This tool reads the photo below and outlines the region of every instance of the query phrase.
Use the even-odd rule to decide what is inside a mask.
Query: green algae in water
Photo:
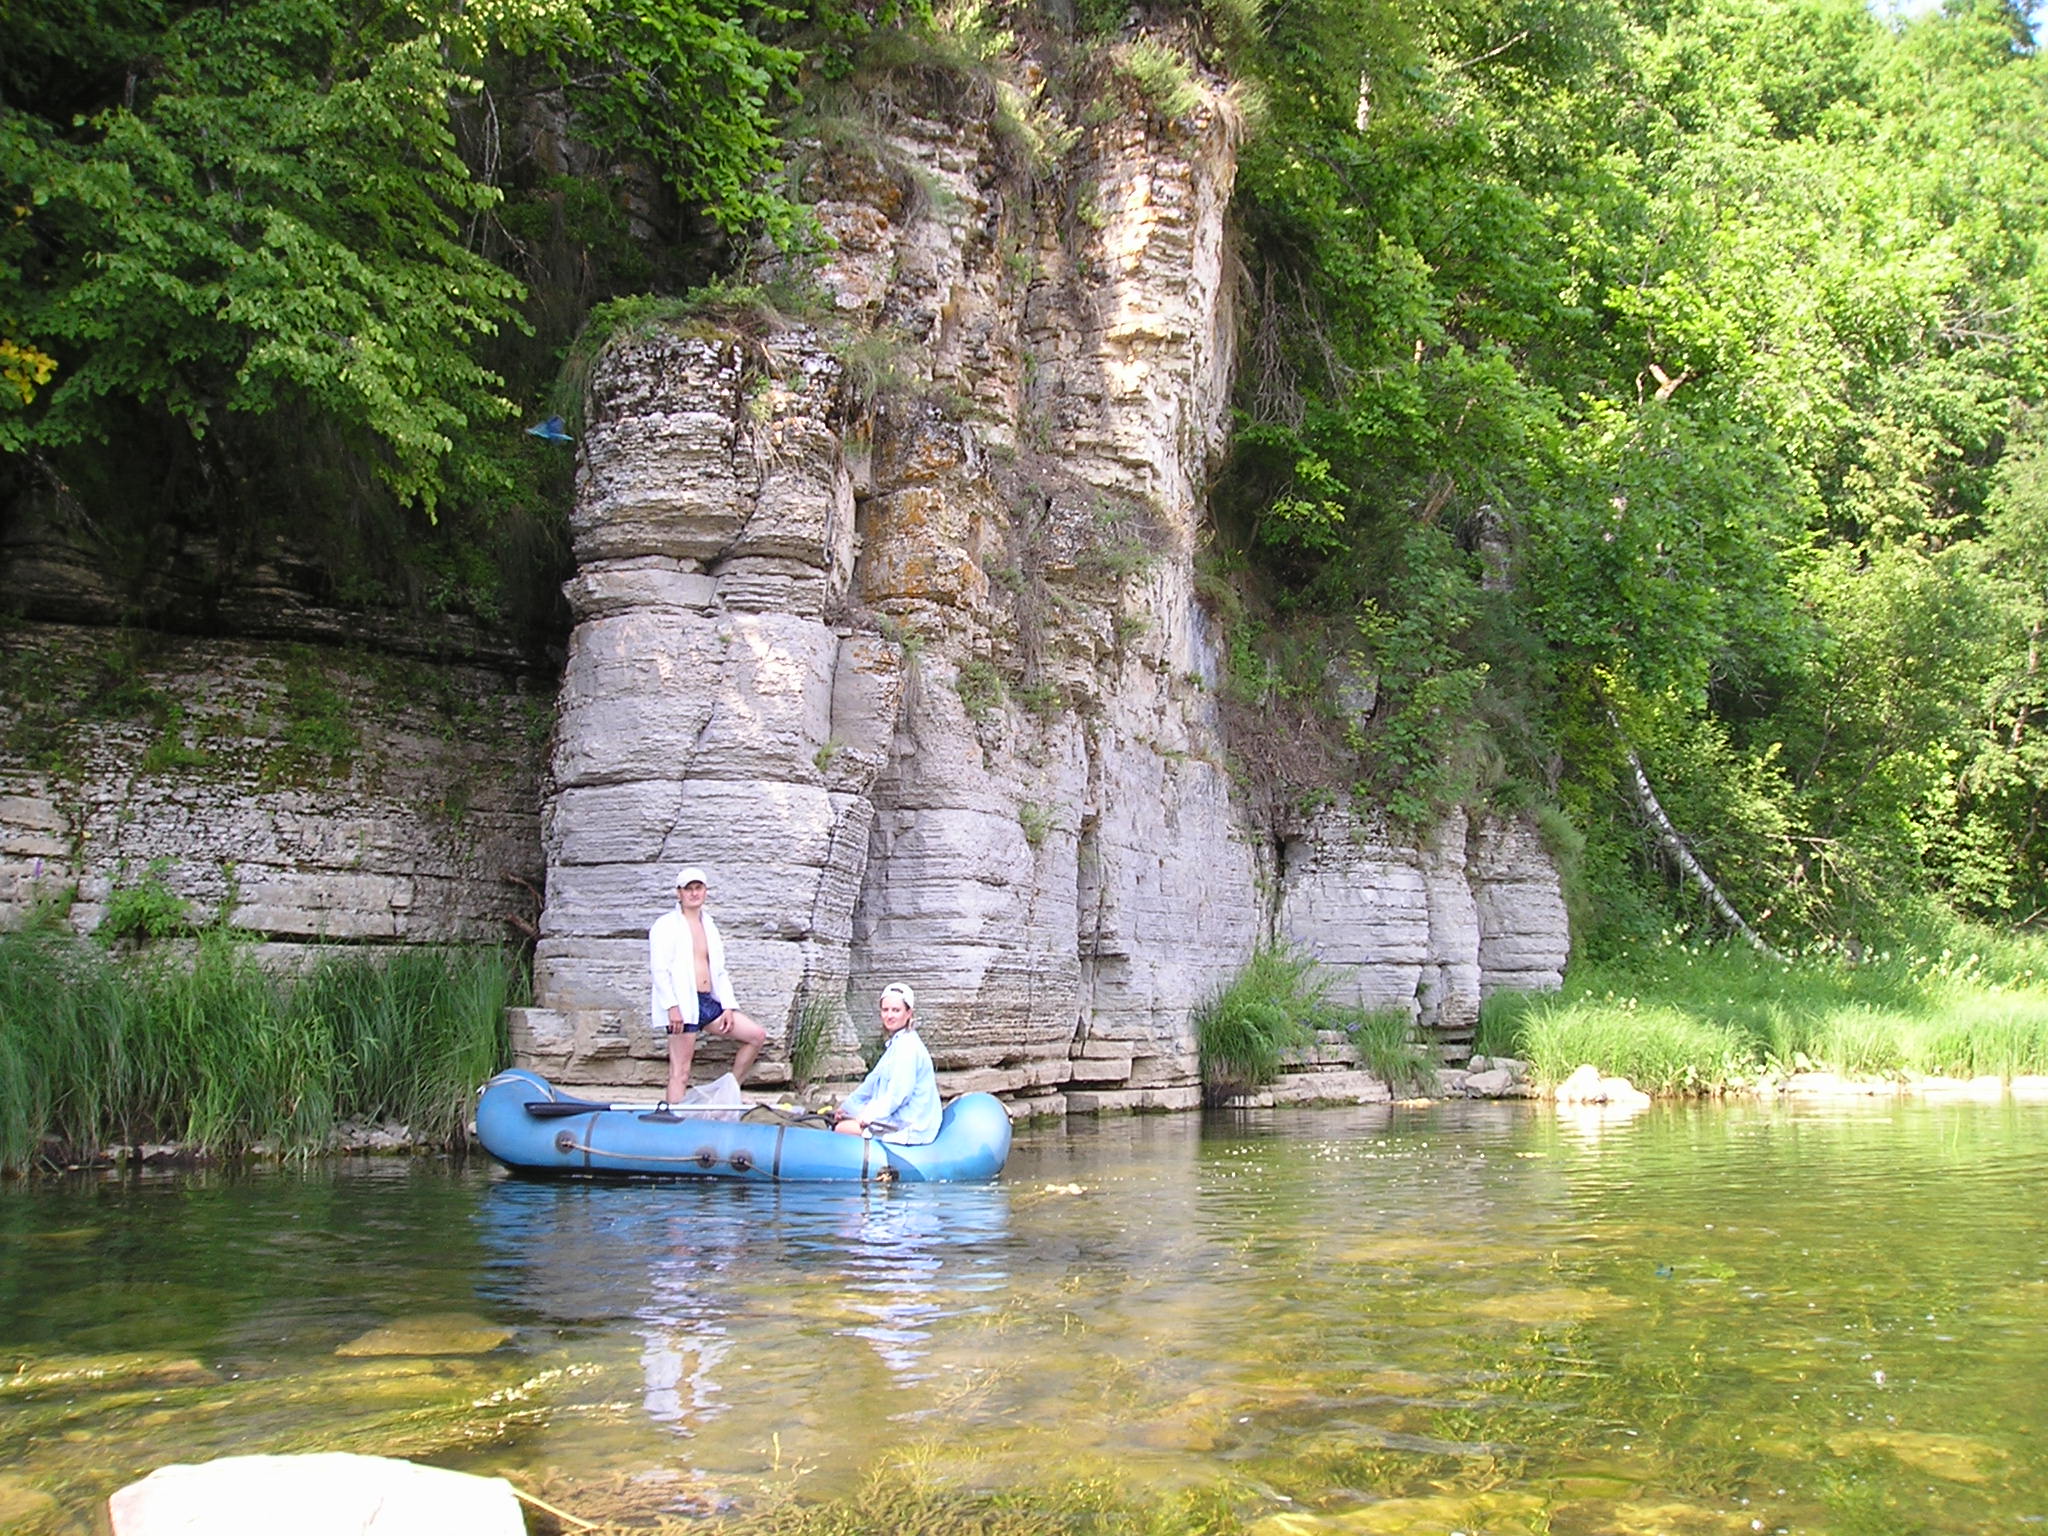
[[[371,1177],[332,1169],[199,1184],[77,1186],[0,1194],[0,1361],[25,1372],[0,1398],[0,1458],[39,1519],[77,1520],[97,1497],[162,1462],[246,1451],[353,1449],[496,1473],[570,1511],[623,1528],[832,1535],[867,1530],[1389,1532],[1442,1530],[1617,1533],[2006,1531],[2048,1512],[2035,1401],[2048,1347],[2048,1106],[1671,1108],[1591,1131],[1532,1106],[1276,1113],[1234,1122],[1086,1122],[1022,1132],[1003,1185],[882,1191],[518,1183],[474,1167]],[[433,1313],[459,1315],[489,1353],[341,1358],[348,1341]]]

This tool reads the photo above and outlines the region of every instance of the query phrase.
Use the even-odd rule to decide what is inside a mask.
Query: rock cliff
[[[542,867],[534,806],[552,695],[545,681],[476,664],[431,663],[378,651],[261,640],[183,637],[77,624],[16,623],[0,633],[0,925],[16,926],[38,902],[60,906],[79,932],[95,930],[122,889],[192,923],[223,916],[266,940],[277,960],[305,944],[499,942],[536,915]]]
[[[522,1057],[571,1081],[623,1085],[659,1081],[657,1051],[645,1028],[645,934],[682,862],[707,865],[742,1002],[772,1033],[761,1080],[775,1081],[802,1031],[821,1030],[826,1069],[850,1070],[882,982],[911,981],[946,1090],[994,1088],[1028,1111],[1191,1107],[1199,1097],[1189,1013],[1265,941],[1305,944],[1335,973],[1339,998],[1407,1011],[1459,1058],[1486,990],[1556,986],[1569,944],[1556,876],[1530,827],[1458,815],[1410,841],[1347,805],[1275,820],[1242,793],[1221,693],[1220,634],[1197,594],[1206,482],[1224,443],[1235,334],[1225,226],[1234,165],[1231,106],[1219,90],[1171,118],[1111,68],[1094,83],[1101,109],[1070,125],[1037,97],[960,91],[942,106],[876,105],[859,149],[820,150],[812,176],[834,249],[821,274],[832,317],[764,328],[728,314],[622,331],[597,367],[579,454],[571,638],[542,823],[547,875],[532,1008],[515,1019]],[[1017,103],[1060,130],[1057,172],[1018,166]]]

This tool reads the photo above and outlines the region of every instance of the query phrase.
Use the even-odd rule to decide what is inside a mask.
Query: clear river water
[[[256,1451],[357,1450],[490,1473],[584,1518],[650,1528],[687,1522],[743,1530],[860,1496],[878,1474],[1052,1511],[1091,1485],[1136,1508],[1217,1510],[1259,1536],[1347,1533],[2021,1533],[2048,1527],[2048,1104],[1664,1105],[1629,1120],[1494,1103],[1112,1120],[1023,1128],[999,1184],[879,1188],[520,1181],[484,1163],[390,1162],[86,1179],[0,1188],[0,1532],[104,1530],[104,1496],[157,1465]]]

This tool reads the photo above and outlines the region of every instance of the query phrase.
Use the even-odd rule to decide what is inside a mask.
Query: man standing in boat
[[[705,910],[709,882],[703,870],[691,864],[676,874],[677,907],[659,917],[650,929],[651,1021],[656,1038],[667,1038],[669,1065],[666,1103],[680,1104],[688,1088],[699,1034],[706,1031],[735,1040],[738,1046],[731,1071],[736,1081],[743,1082],[767,1037],[764,1027],[734,1007],[734,993],[726,967],[724,944],[715,922]]]

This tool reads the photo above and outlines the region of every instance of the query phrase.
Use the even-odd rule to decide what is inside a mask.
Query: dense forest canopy
[[[1290,573],[1274,606],[1355,615],[1356,643],[1385,679],[1386,699],[1362,742],[1373,796],[1417,816],[1481,795],[1563,807],[1562,844],[1583,836],[1581,937],[1600,945],[1668,922],[1663,863],[1630,788],[1633,749],[1675,824],[1741,911],[1794,940],[1880,922],[1924,893],[1982,917],[2028,921],[2048,902],[2039,711],[2044,343],[2042,240],[2048,229],[2048,97],[2027,16],[1987,0],[1893,27],[1850,0],[1355,5],[1319,0],[1273,9],[1255,55],[1272,104],[1267,131],[1247,147],[1239,210],[1264,304],[1249,355],[1238,458],[1222,502],[1261,565]],[[1482,579],[1494,540],[1515,550],[1510,586]]]
[[[865,8],[854,3],[268,0],[204,7],[159,0],[39,0],[0,60],[0,502],[61,501],[144,567],[180,529],[240,538],[286,507],[341,549],[397,565],[435,600],[486,605],[492,577],[462,564],[559,519],[562,460],[519,434],[519,414],[543,411],[567,342],[595,303],[628,291],[682,291],[773,247],[802,253],[808,222],[778,175],[817,83],[846,74],[892,28],[1036,34],[1081,59],[1135,26],[1204,39],[1190,65],[1256,86],[1235,208],[1248,297],[1235,448],[1215,491],[1236,693],[1322,712],[1363,800],[1415,825],[1461,802],[1532,810],[1575,872],[1581,942],[1608,948],[1694,910],[1634,790],[1636,767],[1733,906],[1781,941],[1874,929],[1918,901],[2015,924],[2048,912],[2048,767],[2040,645],[2048,601],[2048,319],[2041,266],[2048,211],[2048,97],[2028,12],[1988,0],[1893,24],[1851,0],[1214,0],[1201,4]],[[1341,721],[1321,700],[1333,655],[1372,676],[1371,716]]]

